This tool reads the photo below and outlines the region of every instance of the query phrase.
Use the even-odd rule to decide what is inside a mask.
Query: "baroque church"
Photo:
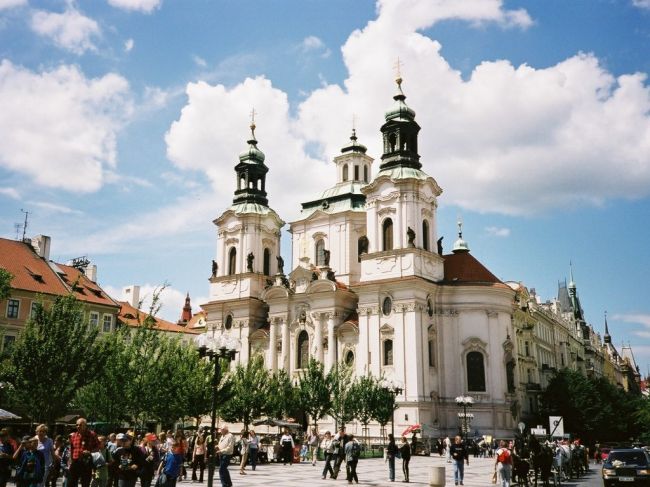
[[[214,221],[218,229],[216,257],[210,282],[210,301],[202,306],[207,314],[206,329],[238,338],[242,346],[237,360],[245,364],[252,356],[261,355],[270,370],[284,369],[295,377],[312,356],[323,363],[326,370],[343,361],[352,367],[356,375],[372,374],[398,385],[395,431],[417,422],[434,435],[456,434],[462,421],[455,397],[465,395],[473,397],[470,432],[505,437],[516,427],[511,411],[516,398],[514,391],[514,357],[511,327],[514,291],[474,258],[462,236],[462,226],[452,253],[444,254],[437,230],[437,209],[442,190],[434,178],[423,171],[418,152],[419,130],[414,110],[407,105],[399,76],[393,106],[386,112],[381,131],[384,152],[376,163],[353,132],[349,142],[333,160],[336,183],[303,205],[299,219],[288,224],[292,240],[291,264],[285,265],[280,253],[280,235],[285,222],[268,204],[265,182],[268,171],[254,131],[235,168],[236,186],[232,205]],[[332,429],[333,423],[326,417],[321,426]],[[379,426],[371,425],[371,434],[379,435]]]

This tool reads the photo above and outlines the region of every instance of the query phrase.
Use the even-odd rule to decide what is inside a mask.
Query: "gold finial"
[[[255,116],[257,113],[253,107],[250,113],[251,121],[250,128],[252,133],[253,139],[255,139],[255,135],[254,132],[256,127],[255,122]]]
[[[401,72],[401,68],[403,65],[398,55],[394,68],[396,72],[396,81],[398,85],[401,85],[402,81]]]

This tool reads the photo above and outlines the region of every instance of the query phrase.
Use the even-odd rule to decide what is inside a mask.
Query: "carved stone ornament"
[[[380,217],[382,217],[386,215],[394,214],[396,213],[396,209],[392,207],[384,207],[377,211],[377,215]]]
[[[482,352],[487,357],[487,343],[477,337],[470,337],[463,341],[462,343],[465,352],[477,351]]]
[[[226,239],[225,243],[227,244],[225,245],[235,245],[239,243],[239,239],[235,237],[231,237],[227,239]]]

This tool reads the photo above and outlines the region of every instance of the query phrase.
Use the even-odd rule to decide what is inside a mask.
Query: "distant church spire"
[[[192,316],[192,310],[191,306],[189,293],[188,292],[185,299],[185,303],[183,308],[182,311],[181,317],[178,323],[178,324],[183,325],[185,325],[191,320]]]
[[[605,311],[605,325],[604,342],[607,343],[611,343],[611,336],[609,333],[607,319],[607,311]]]
[[[263,152],[257,147],[257,141],[255,135],[256,124],[255,123],[255,110],[251,110],[251,122],[250,127],[251,133],[251,137],[247,142],[250,146],[238,156],[240,161],[235,167],[235,171],[237,176],[237,188],[233,202],[234,204],[247,203],[256,203],[264,206],[268,206],[267,194],[265,190],[265,180],[268,167],[264,164],[265,156]]]
[[[415,120],[415,113],[405,102],[406,97],[402,89],[403,80],[399,69],[401,64],[398,58],[396,79],[397,93],[392,97],[395,101],[394,106],[385,113],[385,122],[381,129],[383,136],[383,153],[381,160],[380,170],[389,169],[395,167],[408,167],[416,169],[421,169],[420,157],[418,153],[418,135],[420,127]]]
[[[463,223],[460,217],[457,222],[458,228],[458,238],[454,244],[452,251],[454,253],[466,253],[470,251],[469,247],[467,243],[462,236],[462,225]]]

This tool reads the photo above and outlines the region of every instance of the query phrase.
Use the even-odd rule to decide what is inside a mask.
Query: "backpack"
[[[511,455],[509,450],[504,448],[503,448],[497,457],[497,462],[507,464],[511,463],[510,462],[510,457]]]
[[[351,457],[355,460],[359,459],[361,451],[361,447],[360,444],[355,441],[352,445],[351,450]]]

